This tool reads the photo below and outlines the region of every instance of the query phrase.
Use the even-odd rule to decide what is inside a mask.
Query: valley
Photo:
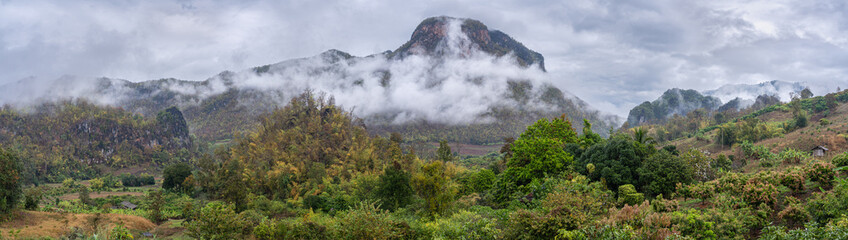
[[[45,95],[20,97],[20,102],[7,102],[0,114],[0,239],[848,239],[848,89],[816,96],[803,84],[778,81],[727,85],[705,91],[672,87],[655,99],[633,107],[625,121],[593,107],[569,91],[555,86],[543,56],[510,36],[472,19],[441,16],[424,19],[413,31],[409,40],[396,49],[361,57],[333,49],[312,57],[293,59],[234,72],[225,71],[199,82],[171,78],[137,82],[113,78],[64,77],[50,83]],[[0,93],[13,94],[33,83],[24,81],[0,87]]]

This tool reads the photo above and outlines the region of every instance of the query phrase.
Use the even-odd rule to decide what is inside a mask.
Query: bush
[[[800,151],[793,149],[790,148],[780,152],[777,156],[780,159],[785,163],[790,164],[797,164],[801,162],[803,160],[805,160],[811,156],[808,153]]]
[[[778,213],[778,218],[785,223],[790,226],[796,226],[806,222],[810,219],[809,213],[807,211],[799,202],[798,200],[793,197],[788,197],[786,201],[786,206],[783,210]]]
[[[378,209],[374,202],[370,203],[361,203],[357,206],[339,215],[343,216],[338,221],[338,234],[340,239],[407,239],[414,238],[414,233],[408,223],[395,219],[385,210]]]
[[[168,190],[181,192],[185,192],[190,191],[192,186],[185,186],[184,182],[192,175],[191,168],[188,164],[184,163],[176,163],[178,164],[173,164],[165,168],[163,172],[163,178],[162,188]]]
[[[824,224],[848,212],[848,180],[844,180],[840,179],[832,192],[814,193],[812,197],[809,198],[805,207],[812,217],[812,220]]]
[[[643,194],[637,192],[632,184],[621,185],[618,189],[618,205],[635,205],[641,203],[645,199]]]
[[[98,193],[104,190],[106,190],[106,186],[104,180],[101,178],[94,178],[89,181],[90,187],[93,191],[98,192]]]
[[[38,209],[40,203],[43,197],[43,193],[41,189],[39,188],[31,188],[24,191],[24,208],[28,210],[34,210]]]
[[[785,186],[789,188],[794,194],[802,193],[805,189],[806,178],[805,173],[798,167],[794,168],[788,169],[780,175],[780,183]]]
[[[694,209],[691,209],[685,212],[675,212],[673,215],[673,221],[679,223],[678,226],[681,233],[685,236],[689,236],[695,239],[716,239],[717,237],[714,227],[715,223],[709,220],[707,216]]]
[[[402,169],[398,163],[394,167],[386,169],[383,175],[380,176],[380,181],[377,193],[381,201],[381,208],[393,211],[398,208],[404,207],[411,202],[414,194],[410,184],[410,174]]]
[[[90,198],[90,191],[88,187],[86,186],[80,186],[79,189],[79,198],[80,202],[87,205],[92,203],[91,199]]]
[[[666,151],[662,151],[650,157],[644,162],[642,167],[638,171],[640,179],[643,183],[643,189],[647,192],[649,196],[654,196],[658,194],[663,194],[667,196],[674,192],[675,187],[678,183],[687,184],[692,181],[693,170],[691,166],[685,162],[679,157],[673,155]]]
[[[812,182],[813,181],[819,183],[821,187],[828,188],[832,186],[833,180],[835,176],[834,165],[830,163],[824,162],[816,162],[807,166],[805,172]]]
[[[748,204],[753,206],[757,206],[761,204],[764,204],[768,206],[773,206],[777,201],[778,194],[780,193],[778,187],[771,183],[760,179],[750,179],[742,188],[742,193],[743,197]]]
[[[109,231],[109,239],[118,240],[123,240],[134,239],[134,237],[126,227],[122,223],[117,225]]]
[[[78,183],[72,178],[65,178],[62,182],[62,186],[67,189],[72,189],[78,187]]]
[[[812,239],[848,239],[848,227],[828,225],[826,226],[821,226],[815,222],[810,222],[800,229],[790,230],[787,231],[785,227],[781,226],[770,226],[763,229],[761,234],[760,239],[767,240]]]
[[[331,231],[327,226],[335,224],[331,222],[324,222],[329,219],[323,219],[317,218],[313,215],[309,214],[302,219],[290,220],[283,220],[267,219],[263,221],[253,229],[253,233],[257,240],[287,240],[314,239],[318,240],[325,239],[335,239]]]
[[[498,228],[497,221],[495,218],[478,213],[466,211],[462,210],[448,218],[441,218],[426,225],[427,230],[433,234],[429,237],[433,239],[498,239],[502,234],[502,230]]]
[[[505,230],[505,239],[554,239],[560,229],[569,230],[575,230],[577,226],[576,222],[572,221],[567,218],[560,218],[552,214],[542,214],[538,212],[524,209],[520,209],[511,213],[508,220],[509,224]],[[563,215],[567,216],[567,214],[555,214],[558,215]]]
[[[155,184],[155,180],[153,176],[145,173],[143,173],[137,176],[136,175],[124,174],[120,175],[120,179],[123,186],[130,187],[136,187],[140,186],[153,185]]]
[[[232,205],[223,203],[218,201],[213,201],[202,208],[197,219],[187,224],[186,228],[188,236],[199,239],[234,239],[241,238],[243,231],[248,223],[238,214],[236,214]]]
[[[594,181],[605,180],[608,189],[615,190],[621,185],[630,184],[639,184],[639,175],[638,171],[644,160],[654,152],[654,148],[634,141],[622,135],[614,136],[605,143],[597,144],[590,147],[582,154],[574,166],[578,172],[585,175]],[[586,168],[588,164],[592,164],[596,169],[590,174]]]
[[[844,153],[838,155],[832,158],[831,163],[836,167],[848,166],[848,152],[844,152]]]

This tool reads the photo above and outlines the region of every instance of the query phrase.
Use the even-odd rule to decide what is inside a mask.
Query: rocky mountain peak
[[[544,59],[542,55],[528,48],[501,31],[491,30],[479,20],[441,16],[428,18],[422,21],[413,32],[409,41],[394,51],[387,55],[391,58],[404,58],[408,56],[422,54],[436,56],[442,56],[448,54],[454,54],[462,56],[470,55],[475,51],[480,51],[490,55],[499,57],[509,54],[514,55],[518,64],[524,67],[535,65],[544,71]],[[462,34],[458,36],[454,34]]]

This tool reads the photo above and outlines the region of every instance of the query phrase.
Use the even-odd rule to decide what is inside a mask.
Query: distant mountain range
[[[477,20],[446,17],[433,17],[422,21],[413,32],[409,41],[395,50],[359,57],[337,50],[330,50],[313,57],[289,60],[235,72],[224,71],[204,81],[169,79],[135,82],[120,79],[102,78],[94,80],[68,76],[52,81],[29,79],[0,87],[0,94],[6,94],[5,103],[24,106],[32,102],[54,101],[70,98],[85,98],[95,103],[115,106],[146,115],[152,115],[171,106],[177,106],[183,113],[193,134],[203,139],[216,140],[231,138],[234,132],[251,129],[259,115],[286,104],[290,98],[307,91],[325,95],[333,102],[353,111],[356,116],[363,118],[369,130],[375,133],[402,132],[410,140],[431,141],[445,139],[458,142],[479,143],[499,142],[502,138],[517,135],[528,125],[541,117],[552,117],[564,114],[573,121],[576,129],[582,129],[582,118],[589,119],[596,132],[604,133],[617,123],[617,117],[603,114],[568,92],[554,87],[545,71],[544,57],[502,32],[493,30]]]
[[[633,108],[629,113],[627,120],[628,125],[637,126],[648,123],[662,123],[670,117],[676,114],[681,116],[700,108],[712,111],[722,111],[734,109],[741,110],[753,106],[759,106],[777,103],[781,101],[789,101],[794,96],[798,96],[806,87],[801,83],[774,80],[757,84],[730,84],[722,86],[716,89],[699,92],[695,90],[685,90],[674,88],[666,91],[657,99],[651,102],[647,101]]]

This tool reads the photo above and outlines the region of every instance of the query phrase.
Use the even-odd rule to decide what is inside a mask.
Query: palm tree
[[[648,130],[643,127],[638,127],[640,128],[635,128],[633,131],[634,135],[633,136],[633,140],[642,144],[651,144],[655,143],[655,141],[652,137],[648,136]]]

